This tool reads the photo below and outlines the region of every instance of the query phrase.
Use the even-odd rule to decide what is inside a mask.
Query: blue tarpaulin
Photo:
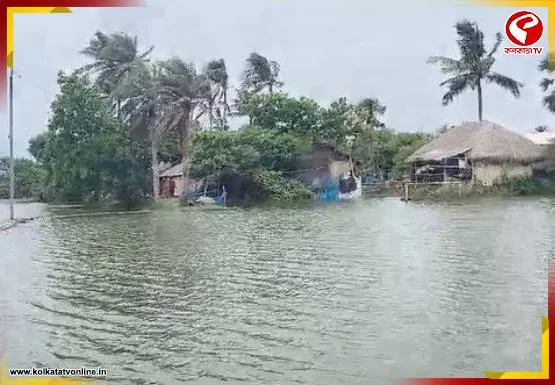
[[[329,201],[334,201],[338,200],[339,194],[339,186],[338,182],[331,179],[328,179],[323,182],[321,186],[321,190],[318,196],[318,200]]]

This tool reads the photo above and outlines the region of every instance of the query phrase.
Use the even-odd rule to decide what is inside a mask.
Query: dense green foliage
[[[258,194],[259,200],[286,201],[308,199],[312,199],[314,196],[307,186],[292,178],[285,177],[279,172],[262,169],[251,171],[250,176],[253,182],[258,188],[259,196]]]
[[[221,59],[212,60],[199,70],[194,64],[176,57],[165,60],[150,60],[152,49],[140,50],[137,38],[123,33],[108,35],[98,31],[81,52],[90,62],[70,75],[59,75],[60,90],[52,106],[48,130],[30,141],[29,151],[38,162],[18,160],[16,164],[16,196],[38,196],[50,200],[77,201],[113,200],[131,202],[150,196],[157,202],[159,195],[159,162],[175,164],[182,162],[186,184],[190,178],[216,180],[230,188],[231,197],[238,201],[271,199],[284,200],[311,197],[310,191],[294,178],[304,159],[322,145],[355,162],[366,176],[374,176],[382,180],[403,178],[409,171],[403,160],[433,136],[417,133],[399,133],[386,126],[382,118],[387,109],[377,98],[369,97],[354,103],[342,97],[324,106],[307,97],[293,97],[284,92],[278,63],[254,52],[247,58],[232,108],[228,103],[230,82],[225,61]],[[449,87],[444,99],[445,105],[466,89],[478,90],[480,120],[482,116],[481,83],[494,82],[518,96],[521,84],[491,70],[501,41],[499,36],[489,52],[485,51],[483,34],[473,22],[461,21],[456,26],[461,56],[458,60],[436,56],[430,60],[441,64],[443,72],[452,76],[441,84]],[[236,130],[230,130],[229,116],[248,117],[248,124]],[[0,196],[6,196],[7,175],[4,161],[0,170]],[[551,93],[553,81],[547,78],[541,85]],[[546,60],[540,69],[550,72]],[[544,104],[552,108],[547,95]]]
[[[259,168],[265,168],[271,170],[290,170],[296,167],[295,158],[308,150],[308,144],[306,138],[292,134],[280,134],[268,129],[264,129],[257,127],[250,126],[238,131],[233,132],[210,132],[199,134],[194,140],[191,154],[193,161],[193,176],[199,178],[220,173],[243,172]]]
[[[197,135],[191,147],[192,177],[199,178],[214,176],[228,180],[231,174],[250,182],[250,191],[242,190],[252,198],[262,193],[268,199],[277,200],[312,196],[307,188],[294,179],[297,170],[301,169],[301,161],[304,155],[310,155],[317,145],[326,144],[345,154],[350,154],[353,161],[361,164],[366,174],[376,176],[382,179],[401,177],[406,170],[403,159],[430,138],[422,134],[397,133],[387,128],[379,119],[386,109],[376,99],[368,98],[356,104],[349,103],[346,98],[341,98],[325,108],[309,98],[294,98],[282,92],[273,93],[247,94],[238,100],[242,113],[250,117],[250,123],[237,131],[229,132],[205,132]],[[245,197],[235,197],[241,201]]]
[[[306,188],[287,176],[293,176],[286,171],[293,170],[297,167],[297,158],[309,150],[310,144],[305,136],[291,133],[281,133],[274,130],[252,126],[248,126],[238,131],[216,132],[208,132],[197,135],[193,143],[191,155],[193,163],[192,176],[196,178],[203,178],[214,175],[228,186],[235,186],[235,191],[231,190],[231,199],[237,201],[270,199],[279,200],[310,196]],[[237,179],[241,181],[241,188],[229,179]]]
[[[133,140],[121,129],[117,118],[112,114],[110,106],[102,95],[101,91],[84,76],[74,74],[69,76],[59,74],[60,92],[52,105],[48,131],[31,142],[30,151],[44,168],[46,172],[45,180],[47,197],[52,200],[75,201],[93,201],[103,199],[112,199],[130,201],[139,199],[145,190],[145,170],[148,166],[144,146],[139,141]]]
[[[45,173],[43,168],[34,161],[27,159],[14,159],[14,168],[15,184],[14,195],[16,199],[26,198],[42,199],[44,192],[43,185],[45,178]],[[0,158],[0,199],[5,199],[9,198],[9,159],[7,158]]]
[[[445,186],[439,185],[428,185],[412,186],[408,193],[411,200],[427,200],[450,201],[466,200],[479,198],[496,196],[501,197],[524,196],[549,195],[555,194],[555,180],[546,178],[546,179],[533,177],[529,178],[521,178],[505,179],[494,185],[487,186],[481,185],[449,185]]]
[[[352,155],[354,159],[362,163],[367,174],[375,176],[381,179],[400,179],[409,174],[410,165],[405,163],[405,159],[420,147],[433,138],[429,134],[417,133],[397,133],[389,129],[383,129],[367,133],[360,137],[353,145]]]

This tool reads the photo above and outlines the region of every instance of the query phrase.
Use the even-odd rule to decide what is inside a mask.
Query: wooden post
[[[405,182],[404,185],[404,198],[405,202],[408,202],[409,196],[409,187],[408,183]]]
[[[447,174],[446,170],[447,170],[446,166],[447,162],[446,163],[446,158],[444,158],[443,161],[443,183],[445,184],[447,181]]]

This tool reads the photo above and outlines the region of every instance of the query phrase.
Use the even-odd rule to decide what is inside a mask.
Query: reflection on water
[[[478,376],[485,370],[540,370],[540,317],[547,314],[547,262],[555,247],[555,207],[552,201],[530,200],[485,201],[463,205],[404,204],[395,198],[291,209],[275,208],[256,209],[190,210],[96,217],[44,218],[0,234],[0,292],[8,294],[0,300],[0,319],[8,336],[10,366],[46,365],[67,367],[100,366],[109,370],[109,383],[134,384],[176,384],[186,381],[196,384],[238,383],[367,384],[369,379],[409,376]]]

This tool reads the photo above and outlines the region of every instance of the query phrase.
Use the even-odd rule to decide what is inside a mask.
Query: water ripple
[[[51,366],[99,366],[109,370],[109,382],[116,384],[238,383],[367,384],[369,378],[382,380],[393,376],[442,375],[476,376],[484,370],[507,370],[522,366],[533,370],[539,365],[538,318],[546,312],[546,263],[555,250],[555,207],[550,200],[485,201],[466,205],[407,204],[388,199],[357,202],[352,205],[327,205],[294,209],[235,209],[215,211],[190,210],[106,216],[74,216],[47,218],[0,236],[7,257],[0,263],[0,274],[9,268],[15,278],[2,286],[12,298],[6,315],[0,316],[13,340],[32,352],[10,347],[10,361],[23,367],[34,361]]]

